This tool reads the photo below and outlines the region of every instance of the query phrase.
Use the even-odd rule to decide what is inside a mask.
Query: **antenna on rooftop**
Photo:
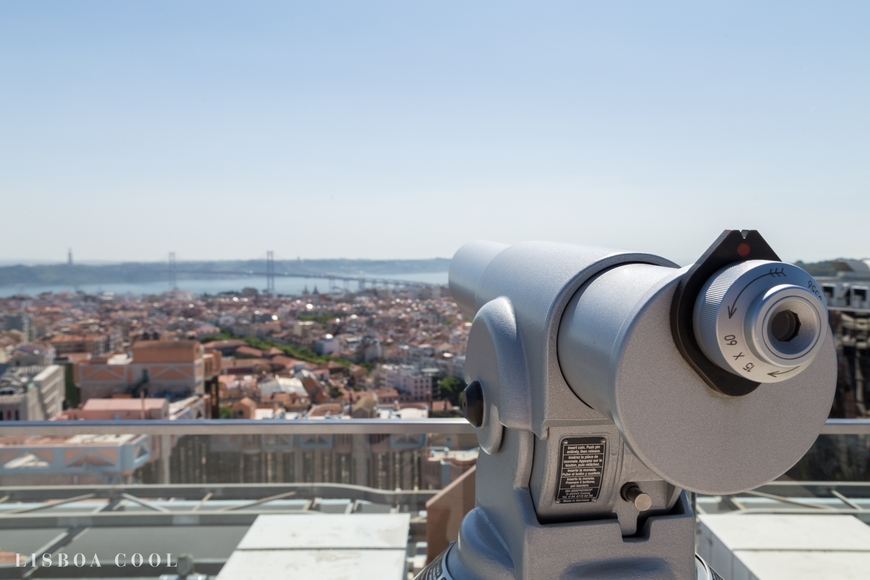
[[[173,289],[177,288],[177,277],[176,260],[176,256],[175,252],[169,252],[169,268],[168,272],[169,276],[169,284]]]

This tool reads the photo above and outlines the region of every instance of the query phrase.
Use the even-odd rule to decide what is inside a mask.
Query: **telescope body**
[[[800,269],[778,261],[757,233],[726,232],[698,263],[685,268],[651,254],[541,242],[506,245],[489,242],[466,243],[454,256],[449,272],[451,292],[463,314],[474,321],[469,334],[465,372],[480,448],[476,477],[477,505],[462,523],[458,541],[418,576],[427,579],[589,578],[688,579],[712,577],[704,564],[694,557],[694,518],[684,490],[712,494],[732,494],[762,485],[784,473],[807,452],[824,425],[836,386],[836,358],[824,303],[813,291],[812,278]]]

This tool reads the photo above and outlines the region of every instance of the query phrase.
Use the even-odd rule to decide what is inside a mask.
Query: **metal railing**
[[[870,521],[870,481],[801,481],[777,480],[754,489],[728,496],[696,496],[696,513],[766,514],[845,515],[855,515],[866,521]]]
[[[865,435],[870,434],[870,419],[828,419],[821,433],[823,435]]]
[[[238,435],[259,434],[268,435],[321,434],[451,434],[474,433],[474,429],[466,420],[459,418],[441,419],[380,420],[374,419],[251,420],[235,419],[177,420],[50,421],[24,421],[12,423],[0,423],[0,436],[61,436],[85,434],[206,435]]]
[[[82,434],[206,435],[256,435],[356,434],[472,434],[476,431],[464,418],[447,418],[442,419],[385,420],[371,419],[262,420],[223,419],[193,420],[125,420],[99,421],[25,421],[0,423],[0,436],[66,436]],[[820,435],[870,435],[870,419],[828,419]]]

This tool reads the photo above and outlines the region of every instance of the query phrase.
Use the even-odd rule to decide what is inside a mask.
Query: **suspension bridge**
[[[358,291],[367,288],[391,288],[395,290],[413,288],[434,287],[439,285],[434,283],[359,275],[350,275],[304,271],[291,272],[287,271],[282,272],[276,271],[273,251],[268,251],[264,264],[264,270],[213,270],[187,269],[177,263],[174,252],[169,252],[168,269],[168,277],[170,284],[173,288],[177,287],[177,274],[193,274],[199,276],[219,276],[255,278],[260,277],[265,279],[267,292],[275,294],[275,278],[293,278],[323,280],[328,281],[329,293],[342,289],[349,292],[351,284],[356,283]]]

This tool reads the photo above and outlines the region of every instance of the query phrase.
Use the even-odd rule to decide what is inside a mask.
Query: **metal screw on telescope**
[[[460,397],[462,411],[467,421],[475,427],[480,427],[483,423],[484,408],[483,391],[480,381],[474,380],[465,388]]]

